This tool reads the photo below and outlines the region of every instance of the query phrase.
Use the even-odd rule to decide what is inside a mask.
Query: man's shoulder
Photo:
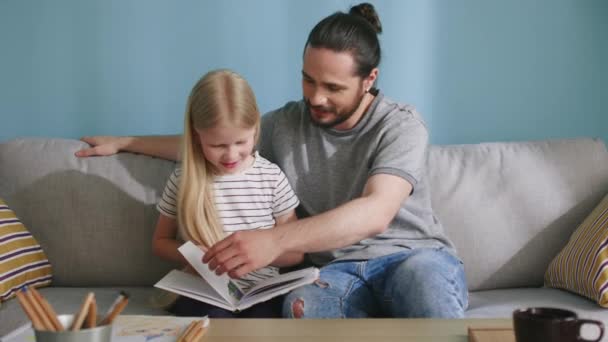
[[[411,129],[418,128],[426,130],[426,124],[414,105],[395,101],[383,95],[379,100],[375,111],[378,117],[378,121],[381,126],[388,128],[401,130],[405,128]]]
[[[300,101],[291,101],[287,103],[281,107],[271,111],[263,115],[263,120],[268,121],[290,121],[296,117],[299,117],[303,115],[306,107],[304,103],[301,99]]]
[[[375,111],[385,113],[387,117],[402,120],[414,119],[418,120],[422,120],[421,116],[417,109],[414,105],[406,103],[399,102],[383,95],[379,100],[379,103]]]

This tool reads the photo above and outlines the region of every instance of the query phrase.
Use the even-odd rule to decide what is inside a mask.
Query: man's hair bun
[[[359,16],[365,19],[373,28],[379,35],[382,31],[382,26],[380,20],[376,11],[373,5],[369,3],[361,3],[350,8],[349,14]]]

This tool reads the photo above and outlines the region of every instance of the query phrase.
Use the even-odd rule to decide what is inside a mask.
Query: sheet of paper
[[[192,321],[204,319],[204,326],[208,326],[210,322],[207,317],[185,317],[163,316],[131,315],[120,315],[114,322],[112,342],[143,342],[147,341],[160,342],[175,342],[180,335]],[[35,335],[30,323],[28,323],[1,338],[0,342],[35,342]]]
[[[113,332],[112,342],[142,342],[146,341],[161,342],[175,342],[181,334],[193,320],[199,320],[199,317],[185,317],[163,316],[148,316],[127,315],[123,316],[119,316],[115,324]],[[209,324],[209,319],[205,317],[203,322],[206,328]]]
[[[232,311],[236,309],[236,306],[228,302],[221,296],[199,276],[177,270],[172,270],[153,286],[200,301],[204,302]]]
[[[188,241],[178,248],[180,252],[197,272],[206,280],[209,285],[215,289],[217,293],[221,295],[228,302],[235,306],[243,295],[243,292],[235,282],[226,274],[219,276],[209,269],[208,265],[203,263],[202,260],[204,252],[190,241]]]

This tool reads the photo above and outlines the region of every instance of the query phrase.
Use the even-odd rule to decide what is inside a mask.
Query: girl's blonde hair
[[[242,128],[255,128],[255,141],[259,137],[260,115],[253,91],[245,79],[233,71],[227,70],[214,70],[203,76],[193,88],[189,97],[185,115],[182,148],[182,170],[180,180],[177,207],[179,228],[182,236],[191,240],[197,244],[210,247],[224,237],[223,227],[220,221],[215,207],[213,189],[214,168],[204,157],[196,131],[215,127],[219,124],[227,123]]]

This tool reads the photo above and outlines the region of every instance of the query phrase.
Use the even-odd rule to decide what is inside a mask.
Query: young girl
[[[229,234],[240,230],[269,229],[275,225],[295,220],[295,208],[299,202],[282,171],[274,164],[261,157],[254,149],[260,130],[260,114],[251,88],[243,78],[230,70],[218,70],[207,73],[194,87],[189,97],[186,111],[182,147],[182,164],[170,176],[161,199],[157,206],[160,213],[153,239],[153,249],[155,254],[165,259],[187,265],[186,261],[177,249],[185,241],[190,240],[205,250]],[[185,316],[236,317],[280,317],[282,297],[262,303],[236,314],[220,308],[185,297],[179,297],[169,309],[175,314]],[[273,266],[291,266],[303,260],[303,254],[291,254],[281,256],[274,261]],[[277,268],[270,266],[240,279],[243,283],[277,272]]]

